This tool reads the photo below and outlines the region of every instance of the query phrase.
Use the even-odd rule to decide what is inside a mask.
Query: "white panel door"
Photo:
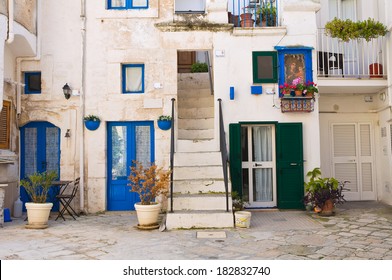
[[[336,123],[332,125],[332,154],[334,177],[341,181],[350,181],[346,185],[347,191],[343,192],[347,200],[376,200],[375,187],[373,145],[372,134],[373,136],[371,123]]]

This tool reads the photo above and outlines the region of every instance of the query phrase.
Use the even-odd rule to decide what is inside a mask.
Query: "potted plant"
[[[304,92],[307,96],[309,96],[314,97],[314,93],[318,93],[318,91],[317,84],[313,83],[315,82],[309,81],[307,83],[306,81],[306,86]]]
[[[57,171],[40,172],[29,175],[27,178],[20,181],[20,185],[24,187],[32,202],[28,202],[25,204],[27,211],[28,223],[25,228],[43,229],[48,227],[48,220],[50,212],[53,206],[53,203],[47,201],[48,193],[53,181],[54,181],[58,178]]]
[[[234,191],[232,193],[232,202],[233,210],[235,225],[237,227],[245,228],[249,228],[250,227],[251,217],[251,212],[247,211],[244,211],[245,206],[248,204],[239,194],[238,192]]]
[[[263,3],[262,6],[259,7],[257,13],[262,24],[261,26],[275,26],[276,24],[276,7],[270,2],[266,2],[268,3]]]
[[[295,86],[291,84],[289,84],[285,82],[285,83],[279,86],[280,92],[281,94],[281,98],[283,96],[289,97],[287,96],[291,96],[292,91],[294,96],[294,92]]]
[[[309,177],[309,182],[305,183],[305,189],[306,193],[304,197],[304,202],[305,206],[309,206],[321,215],[327,216],[334,215],[336,203],[337,204],[345,202],[344,196],[342,193],[344,189],[344,186],[347,181],[341,182],[334,178],[322,178],[320,168],[315,168],[307,173],[307,177]]]
[[[99,129],[98,128],[100,124],[100,118],[98,116],[92,115],[88,115],[84,117],[84,121],[85,127],[89,130],[93,131],[97,129]]]
[[[131,187],[130,191],[135,192],[139,195],[140,201],[134,204],[137,214],[139,228],[157,228],[159,224],[157,224],[159,213],[161,209],[161,204],[155,201],[156,197],[160,195],[167,195],[171,171],[165,171],[161,168],[158,168],[155,164],[145,167],[139,161],[133,161],[134,164],[131,168],[131,173],[128,178],[131,183],[127,184]]]
[[[208,72],[208,67],[207,63],[203,63],[197,62],[195,63],[193,63],[191,67],[191,73],[199,73]]]
[[[245,12],[240,15],[241,21],[240,20],[241,27],[253,27],[254,25],[254,21],[252,12],[252,8],[250,7],[244,7],[243,9],[244,11]]]
[[[374,38],[381,36],[385,36],[388,31],[387,27],[383,24],[370,18],[366,19],[368,20],[354,22],[349,19],[344,20],[336,18],[326,23],[325,28],[325,32],[333,38],[337,38],[343,41],[347,42],[351,40],[356,39],[362,38],[368,41]]]
[[[172,117],[167,115],[162,115],[160,116],[159,116],[157,121],[158,125],[159,128],[163,130],[169,130],[171,127],[172,121]]]

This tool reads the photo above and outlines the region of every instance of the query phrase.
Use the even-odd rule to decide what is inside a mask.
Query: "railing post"
[[[170,177],[170,212],[173,213],[173,187],[174,169],[173,171],[174,163],[174,106],[175,98],[173,98],[171,99],[172,103],[171,122],[171,134],[170,153],[170,168],[171,172]]]
[[[219,98],[218,100],[219,104],[219,125],[220,145],[220,149],[222,161],[223,171],[224,180],[226,196],[226,212],[229,212],[229,207],[228,186],[228,178],[227,165],[228,159],[226,141],[224,128],[223,115],[221,102],[223,101]]]

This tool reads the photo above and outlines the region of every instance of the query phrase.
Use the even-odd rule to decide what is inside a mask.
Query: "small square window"
[[[144,9],[148,8],[148,0],[108,0],[108,9]]]
[[[253,52],[252,56],[253,62],[253,83],[275,83],[278,81],[277,76],[277,52]]]
[[[24,73],[25,87],[25,94],[40,94],[41,92],[41,72],[26,72]]]
[[[122,92],[125,93],[144,93],[145,89],[144,88],[144,65],[142,64],[125,64],[123,65],[122,66]]]

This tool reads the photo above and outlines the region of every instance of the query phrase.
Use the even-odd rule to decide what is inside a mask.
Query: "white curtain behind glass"
[[[272,132],[271,127],[267,126],[261,126],[252,128],[253,139],[253,162],[265,162],[272,161]],[[272,168],[258,168],[253,170],[254,173],[253,192],[254,201],[272,201],[272,188],[273,184],[272,179]]]
[[[148,126],[136,126],[136,160],[141,163],[145,167],[149,166],[151,163],[151,154],[150,131],[150,127]]]
[[[112,0],[111,3],[112,7],[125,7],[125,0]]]
[[[128,67],[126,70],[126,91],[131,92],[138,92],[142,90],[142,68],[140,67]]]
[[[147,0],[133,0],[133,7],[146,7],[147,5]]]

